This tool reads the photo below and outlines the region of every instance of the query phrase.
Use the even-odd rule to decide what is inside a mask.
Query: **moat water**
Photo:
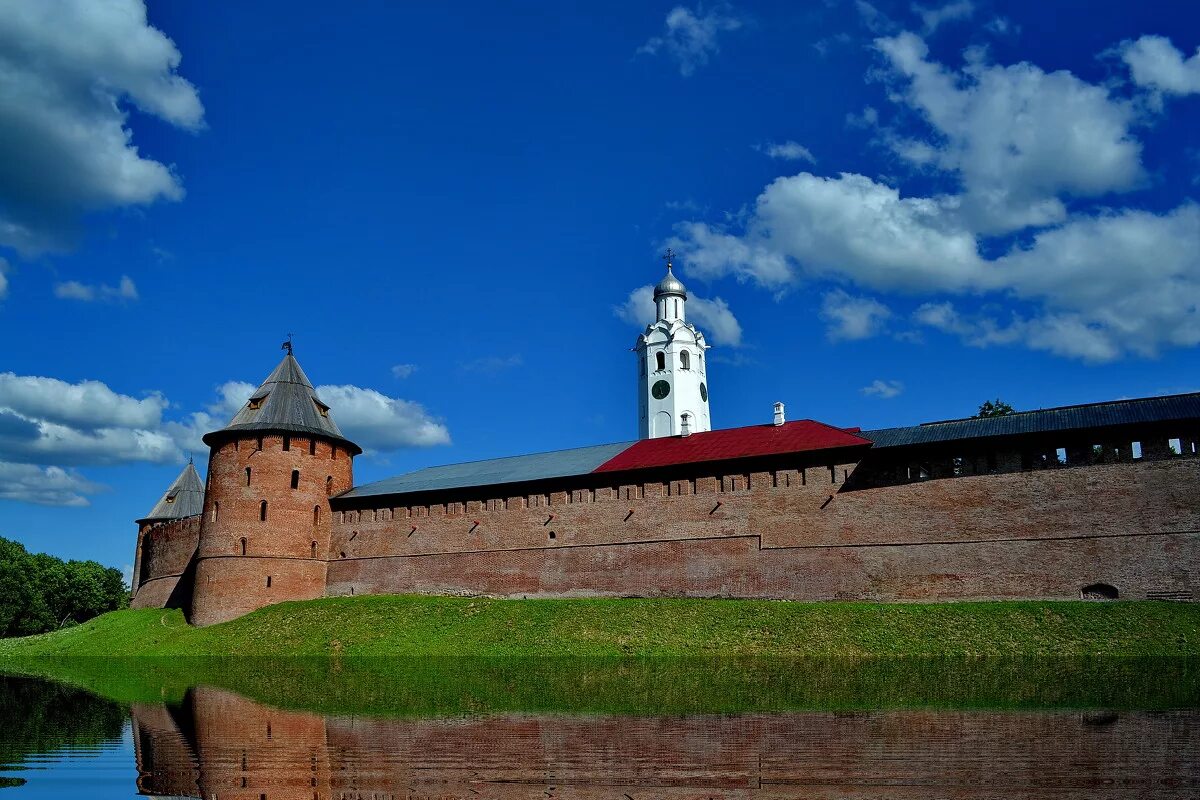
[[[118,662],[99,660],[25,665],[24,671],[54,674],[58,681],[17,675],[0,676],[0,798],[137,797],[141,796],[265,800],[432,798],[510,799],[795,798],[882,800],[889,798],[1179,798],[1200,796],[1200,663],[1179,660],[885,661],[610,661]]]

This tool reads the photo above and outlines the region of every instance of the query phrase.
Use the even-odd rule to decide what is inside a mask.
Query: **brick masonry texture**
[[[171,599],[195,555],[200,535],[200,518],[194,517],[167,522],[143,524],[140,528],[134,568],[134,582],[137,590],[131,600],[132,608],[163,607],[171,604]]]
[[[198,686],[173,715],[156,706],[136,704],[132,710],[139,790],[146,794],[259,800],[351,798],[594,798],[869,798],[983,800],[987,798],[1179,798],[1200,786],[1200,767],[1192,755],[1200,746],[1197,712],[1009,712],[908,710],[654,717],[516,714],[450,719],[400,719],[338,718],[269,708],[224,691]]]
[[[352,460],[345,450],[325,440],[279,434],[230,439],[211,450],[191,614],[192,621],[200,625],[224,621],[273,602],[318,598],[325,593],[327,556],[330,545],[331,517],[328,496],[348,490],[353,485]]]
[[[486,487],[428,495],[333,498],[353,485],[352,459],[322,439],[269,435],[228,440],[211,452],[203,516],[143,530],[138,542],[136,607],[178,605],[198,624],[224,621],[271,603],[333,595],[412,592],[526,597],[647,596],[906,601],[1039,598],[1076,599],[1084,587],[1101,582],[1116,587],[1122,598],[1194,599],[1200,592],[1200,457],[1163,454],[1151,459],[953,477],[940,466],[931,480],[879,486],[880,464],[869,451],[862,462],[793,464],[748,460],[723,463],[718,474],[701,474],[695,465],[637,473],[596,473],[528,487]]]
[[[958,478],[841,492],[855,465],[754,473],[697,480],[695,495],[687,481],[633,485],[597,490],[595,502],[567,502],[567,493],[508,498],[492,505],[475,503],[345,511],[335,515],[327,591],[334,595],[405,592],[480,593],[502,596],[662,596],[821,599],[922,600],[988,598],[1079,598],[1081,587],[1101,581],[1117,587],[1124,597],[1144,597],[1156,593],[1200,593],[1196,575],[1200,559],[1199,460],[1179,459]]]

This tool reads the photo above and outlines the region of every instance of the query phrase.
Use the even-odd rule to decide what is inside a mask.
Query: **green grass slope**
[[[0,641],[0,662],[46,657],[497,657],[714,657],[1037,656],[1200,656],[1200,605],[1153,602],[995,602],[928,604],[816,603],[725,600],[649,599],[513,600],[417,596],[363,596],[277,604],[224,624],[200,628],[189,626],[179,611],[131,610],[108,613],[80,626],[40,636]]]

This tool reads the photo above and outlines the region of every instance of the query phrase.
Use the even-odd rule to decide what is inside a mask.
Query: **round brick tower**
[[[329,497],[353,487],[352,460],[362,450],[343,436],[291,352],[290,344],[286,356],[225,428],[206,434],[203,441],[211,447],[200,534],[190,621],[201,626],[229,620],[266,605],[289,600],[313,599],[324,595],[331,524]]]

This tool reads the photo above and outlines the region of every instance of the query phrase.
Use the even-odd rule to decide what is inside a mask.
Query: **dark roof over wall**
[[[1145,398],[1052,408],[987,418],[973,418],[927,423],[921,425],[865,431],[861,435],[874,443],[875,448],[881,448],[940,443],[960,440],[1071,431],[1137,424],[1148,424],[1200,419],[1200,393]]]
[[[333,419],[328,406],[320,400],[310,382],[293,355],[289,352],[224,429],[204,435],[204,442],[210,445],[223,438],[225,434],[256,431],[313,434],[342,442],[357,454],[362,450],[344,437]]]
[[[352,498],[479,487],[634,470],[847,447],[869,447],[870,441],[840,429],[809,420],[802,420],[780,426],[766,425],[697,433],[687,437],[678,436],[619,443],[429,468],[355,488],[339,497]]]
[[[204,486],[193,465],[190,461],[146,517],[138,521],[164,521],[201,515],[203,508]]]
[[[501,458],[428,468],[355,488],[339,496],[347,498],[464,488],[524,482],[581,475],[590,473],[633,443],[625,442],[544,453]]]

